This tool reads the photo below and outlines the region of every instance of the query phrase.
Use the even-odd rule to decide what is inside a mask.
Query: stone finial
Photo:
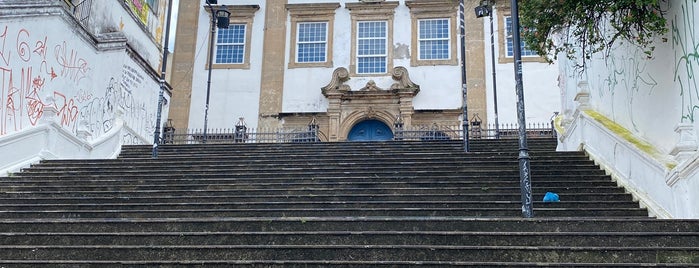
[[[690,158],[697,150],[697,141],[693,125],[689,123],[680,123],[676,126],[675,131],[678,135],[678,140],[676,144],[670,153],[673,157],[676,162],[681,163]]]
[[[397,81],[397,82],[392,85],[391,88],[392,90],[407,89],[418,89],[419,91],[419,85],[415,84],[414,82],[410,80],[409,76],[408,71],[405,67],[400,66],[396,66],[398,67],[393,68],[392,74],[392,78]]]
[[[343,67],[338,67],[333,71],[331,80],[327,86],[321,88],[323,95],[332,92],[345,92],[350,90],[350,86],[343,84],[349,79],[349,73],[347,69]]]
[[[86,119],[81,119],[78,124],[77,132],[76,133],[78,138],[79,138],[85,141],[89,141],[90,140],[92,135],[89,129],[89,125]]]
[[[362,91],[382,91],[383,89],[377,86],[375,82],[376,81],[371,80],[367,82],[367,83],[364,87],[359,90]]]
[[[590,98],[589,86],[587,81],[580,81],[578,84],[578,88],[579,90],[574,99],[578,104],[578,109],[582,110],[584,109],[588,109],[590,106],[589,102]]]
[[[41,116],[39,120],[41,123],[47,123],[56,122],[57,118],[58,110],[55,106],[55,99],[53,95],[54,94],[49,94],[44,97],[44,99],[41,114]]]

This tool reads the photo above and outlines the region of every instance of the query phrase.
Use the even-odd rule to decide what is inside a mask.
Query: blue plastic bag
[[[543,202],[560,202],[558,194],[551,192],[547,192],[544,197],[543,200]]]

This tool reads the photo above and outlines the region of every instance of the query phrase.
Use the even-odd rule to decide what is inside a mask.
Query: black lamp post
[[[210,8],[211,14],[209,50],[208,61],[208,74],[206,95],[204,123],[202,143],[206,143],[207,141],[208,110],[209,110],[210,95],[211,79],[213,59],[213,55],[216,27],[221,28],[228,28],[230,23],[230,19],[229,18],[231,13],[228,11],[225,5],[221,6],[219,9],[215,9],[215,7],[211,4],[217,4],[217,0],[207,0],[206,2],[208,7]]]
[[[160,142],[161,130],[161,126],[162,108],[164,100],[164,93],[166,85],[166,73],[168,50],[169,37],[170,27],[172,8],[172,4],[173,0],[168,1],[167,17],[165,31],[162,65],[161,68],[161,75],[159,83],[160,87],[156,114],[156,119],[154,135],[154,141],[152,151],[152,158],[158,158],[158,146]]]
[[[494,34],[493,19],[492,8],[494,4],[492,0],[483,0],[479,6],[475,8],[476,17],[481,18],[487,16],[489,17],[490,31],[491,53],[491,58],[493,89],[494,112],[495,126],[495,138],[499,140],[499,128],[498,115],[497,92],[496,72],[495,67],[496,62],[495,59],[495,47]]]
[[[511,10],[513,38],[514,58],[514,67],[516,83],[516,92],[518,97],[517,106],[517,111],[519,127],[519,155],[520,181],[522,208],[523,217],[528,218],[534,217],[533,210],[533,206],[530,171],[530,159],[528,151],[526,131],[522,74],[521,54],[520,27],[518,13],[518,5],[517,0],[511,0]]]
[[[469,124],[468,119],[468,109],[467,100],[468,100],[466,68],[466,60],[465,37],[465,26],[464,11],[465,7],[464,4],[464,0],[460,0],[459,3],[460,31],[460,39],[461,69],[462,91],[462,130],[464,150],[465,152],[469,152],[469,137],[468,128]]]

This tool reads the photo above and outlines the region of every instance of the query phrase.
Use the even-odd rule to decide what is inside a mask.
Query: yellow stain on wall
[[[583,112],[592,118],[617,135],[630,143],[635,147],[647,154],[661,163],[663,163],[667,168],[672,169],[677,165],[676,163],[663,159],[663,155],[651,144],[636,137],[633,133],[617,123],[613,121],[601,114],[595,111],[591,110],[586,110]]]
[[[120,31],[123,31],[124,27],[123,18],[120,18],[120,22],[119,25]]]

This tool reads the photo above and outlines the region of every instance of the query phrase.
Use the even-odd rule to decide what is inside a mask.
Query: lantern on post
[[[217,4],[217,0],[207,0],[206,2],[211,11],[210,34],[209,46],[208,65],[208,74],[206,94],[205,111],[204,125],[203,132],[203,138],[202,142],[206,144],[207,138],[208,112],[209,108],[211,84],[212,66],[214,60],[213,56],[216,27],[225,29],[229,28],[230,20],[230,13],[227,9],[225,5],[217,9],[211,5]]]
[[[245,122],[243,117],[240,117],[238,122],[236,123],[235,128],[234,138],[234,142],[239,143],[244,143],[247,139],[247,126]]]

